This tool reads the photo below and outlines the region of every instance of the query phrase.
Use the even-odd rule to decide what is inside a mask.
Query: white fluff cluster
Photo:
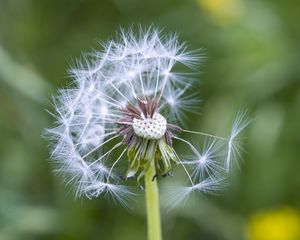
[[[103,50],[84,56],[82,61],[76,63],[76,67],[71,70],[71,75],[74,80],[67,89],[60,89],[58,97],[54,97],[53,102],[55,112],[51,114],[56,118],[55,127],[47,130],[47,135],[52,144],[51,153],[51,159],[58,164],[57,172],[65,176],[66,183],[76,187],[76,196],[85,195],[89,197],[96,197],[107,194],[127,206],[134,194],[128,187],[125,179],[121,177],[127,164],[128,147],[121,139],[119,132],[121,118],[124,124],[133,124],[124,122],[124,108],[129,104],[136,105],[138,99],[159,99],[159,105],[157,111],[171,124],[182,124],[183,116],[193,110],[198,102],[194,94],[188,95],[193,82],[188,76],[174,71],[175,64],[192,68],[201,58],[186,51],[186,45],[178,42],[176,35],[164,35],[158,30],[152,27],[146,30],[139,29],[136,33],[132,30],[126,31],[122,30],[116,40],[112,40],[102,44]],[[235,140],[240,131],[246,127],[247,123],[244,115],[239,115],[233,126],[233,129],[229,138],[220,138],[198,132],[180,129],[184,132],[201,135],[215,140],[207,143],[202,150],[174,134],[171,139],[185,142],[193,154],[191,159],[183,160],[172,147],[178,163],[186,172],[191,185],[184,188],[181,198],[185,198],[191,191],[212,191],[219,187],[223,179],[223,170],[230,170],[232,159],[236,158],[238,149]],[[223,142],[222,147],[218,142]],[[220,162],[221,157],[224,161]]]

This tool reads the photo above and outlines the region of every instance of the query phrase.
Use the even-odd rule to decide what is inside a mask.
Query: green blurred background
[[[204,101],[199,108],[201,116],[192,116],[187,123],[190,129],[200,129],[219,134],[225,133],[230,120],[239,109],[249,109],[254,120],[245,134],[242,169],[231,177],[231,187],[220,196],[210,196],[192,202],[186,206],[169,212],[162,208],[164,239],[249,240],[300,240],[300,131],[300,52],[299,1],[259,0],[216,0],[170,1],[154,0],[150,1],[130,0],[93,1],[75,0],[0,0],[0,240],[41,239],[69,240],[100,239],[142,240],[146,238],[146,230],[143,199],[139,200],[135,210],[131,213],[119,206],[102,199],[91,200],[81,199],[75,200],[71,191],[62,184],[60,178],[52,174],[52,169],[48,161],[47,142],[40,137],[43,129],[50,126],[52,120],[45,110],[49,105],[49,97],[69,81],[66,71],[73,59],[80,57],[81,53],[98,47],[97,41],[109,39],[120,26],[126,27],[133,24],[154,25],[164,28],[166,32],[179,32],[181,40],[189,42],[190,49],[204,48],[207,58],[197,77],[199,90]]]

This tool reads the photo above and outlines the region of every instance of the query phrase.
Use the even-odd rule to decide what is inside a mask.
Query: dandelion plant
[[[51,142],[51,160],[57,163],[56,171],[64,176],[67,184],[74,186],[76,196],[84,195],[90,198],[103,196],[110,197],[128,208],[132,207],[131,203],[133,198],[144,189],[147,209],[148,240],[161,240],[159,201],[157,181],[162,176],[169,176],[175,166],[182,168],[187,178],[187,185],[175,188],[173,206],[184,200],[194,192],[214,192],[221,187],[239,154],[239,146],[236,141],[239,134],[248,124],[245,114],[239,114],[233,123],[232,130],[228,137],[220,137],[183,128],[187,114],[197,109],[199,102],[193,88],[194,80],[188,74],[175,72],[174,65],[182,65],[179,69],[196,67],[201,57],[187,49],[186,44],[179,43],[177,35],[165,35],[158,29],[152,27],[145,30],[121,30],[116,39],[101,43],[103,51],[95,51],[90,54],[84,54],[81,60],[76,62],[75,67],[69,71],[73,80],[69,87],[59,90],[58,96],[53,98],[55,126],[47,131],[47,135]],[[187,136],[191,134],[205,139],[204,146],[200,148],[182,136]],[[176,141],[184,144],[186,151],[191,153],[191,157],[181,156],[173,145]]]

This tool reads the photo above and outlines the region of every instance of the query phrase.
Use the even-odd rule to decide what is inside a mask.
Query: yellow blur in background
[[[253,214],[250,218],[246,230],[247,240],[300,240],[300,215],[298,211],[292,208],[288,207],[283,208],[270,210]]]
[[[244,14],[244,4],[243,0],[198,0],[199,5],[203,8],[203,10],[207,12],[215,23],[219,25],[227,25],[235,22],[239,20]]]

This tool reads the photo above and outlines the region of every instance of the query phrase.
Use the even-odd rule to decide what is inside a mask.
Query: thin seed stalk
[[[156,173],[155,166],[155,161],[153,160],[145,174],[144,181],[145,179],[145,192],[146,198],[147,220],[147,228],[148,240],[162,240],[161,229],[160,209],[159,208],[159,198],[157,182],[156,177],[154,180],[153,177],[154,177]]]

